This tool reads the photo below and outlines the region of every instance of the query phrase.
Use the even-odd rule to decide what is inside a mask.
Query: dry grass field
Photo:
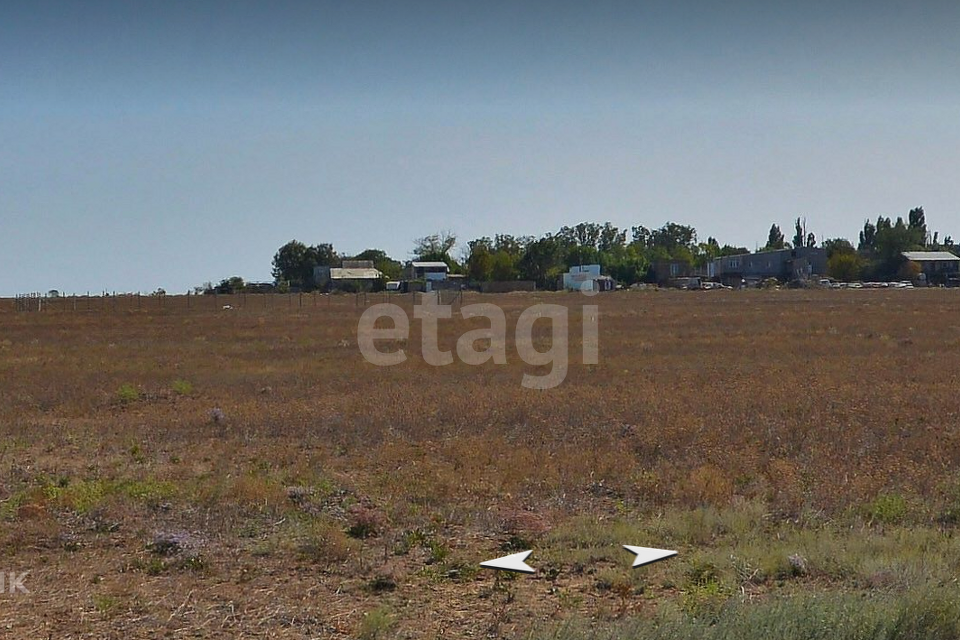
[[[352,295],[223,309],[230,299],[184,301],[87,309],[67,303],[41,312],[0,311],[0,571],[23,573],[29,594],[0,594],[0,635],[4,638],[623,638],[634,637],[957,638],[960,567],[960,411],[960,292],[952,290],[624,292],[589,298],[571,294],[466,295],[464,302],[496,302],[507,312],[508,364],[429,366],[420,358],[419,322],[412,319],[407,363],[383,369],[364,362],[357,345],[358,306]],[[539,300],[571,307],[571,366],[564,385],[543,392],[520,387],[521,375],[539,370],[519,360],[511,335],[520,311]],[[581,364],[579,306],[600,305],[600,363]],[[496,578],[477,563],[526,548],[537,575]],[[678,558],[635,570],[621,544],[677,549]],[[441,347],[452,348],[461,334],[484,323],[455,315],[441,324]],[[535,345],[549,344],[549,326],[538,322]]]

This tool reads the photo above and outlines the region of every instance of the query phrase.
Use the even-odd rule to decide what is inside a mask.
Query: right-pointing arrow
[[[532,550],[522,552],[513,554],[489,561],[481,562],[480,566],[493,569],[533,574],[535,570],[524,562],[528,556],[532,553]]]
[[[626,545],[622,546],[627,550],[637,555],[631,567],[639,567],[672,557],[677,555],[677,551]]]

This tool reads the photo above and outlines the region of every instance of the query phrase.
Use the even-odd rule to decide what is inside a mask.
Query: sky
[[[856,237],[866,218],[903,215],[923,205],[929,228],[960,236],[960,2],[761,2],[525,1],[156,1],[0,2],[0,295],[55,289],[68,293],[165,290],[176,293],[235,274],[252,281],[270,281],[271,257],[285,241],[330,242],[342,254],[380,247],[397,259],[409,259],[414,239],[442,230],[455,232],[463,247],[469,239],[499,233],[540,235],[582,221],[657,227],[668,221],[694,225],[701,237],[753,248],[763,244],[773,222],[789,237],[798,215],[818,237]]]

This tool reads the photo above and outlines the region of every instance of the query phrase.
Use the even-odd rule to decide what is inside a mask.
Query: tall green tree
[[[245,287],[245,283],[243,278],[239,276],[235,276],[223,279],[213,290],[219,294],[232,294],[242,292]]]
[[[692,254],[697,241],[697,234],[694,227],[671,222],[667,222],[664,226],[651,232],[648,246],[659,247],[666,249],[672,256],[676,250],[685,249],[685,253]]]
[[[805,238],[804,230],[802,225],[801,218],[797,217],[795,224],[795,235],[793,239],[793,247],[802,247],[806,245]]]
[[[584,248],[598,248],[600,239],[603,229],[601,225],[594,223],[582,222],[572,227],[564,226],[557,232],[557,239],[562,242],[569,245]]]
[[[600,252],[610,252],[625,246],[626,244],[626,230],[622,231],[607,221],[601,229],[597,247]]]
[[[784,235],[777,224],[773,224],[768,234],[768,240],[764,248],[766,250],[780,250],[785,248],[786,244],[784,240]]]
[[[904,263],[903,252],[922,248],[921,239],[917,229],[911,229],[899,216],[894,224],[889,219],[878,221],[875,245],[875,253],[876,263],[874,267],[876,276],[882,279],[892,279],[897,277]]]
[[[836,252],[827,260],[827,274],[836,280],[844,282],[850,282],[859,280],[863,271],[864,266],[864,260],[857,252]]]
[[[272,275],[278,283],[285,283],[308,291],[314,289],[314,267],[319,266],[338,266],[340,259],[331,244],[320,244],[312,246],[308,246],[298,240],[292,240],[280,248],[274,256],[272,263]]]
[[[856,250],[849,240],[842,238],[835,238],[831,239],[823,240],[822,247],[826,252],[828,259],[834,255],[840,253],[856,253]]]
[[[579,265],[594,264],[598,263],[600,259],[600,252],[594,247],[576,244],[566,247],[565,256],[565,266],[570,267]]]
[[[468,253],[465,260],[466,266],[466,272],[469,279],[474,282],[484,282],[492,279],[493,244],[490,238],[485,237],[473,240],[468,243]]]
[[[512,281],[517,279],[519,273],[516,264],[516,259],[512,254],[505,250],[501,250],[493,254],[491,261],[491,279],[497,281]]]
[[[550,234],[546,235],[528,245],[518,264],[521,279],[535,281],[540,288],[553,288],[557,279],[564,269],[564,243]]]
[[[632,239],[631,244],[644,248],[648,247],[651,243],[652,233],[648,228],[642,225],[631,227],[631,231]]]
[[[534,238],[526,236],[517,237],[507,234],[497,234],[494,239],[492,246],[493,253],[503,251],[507,253],[517,261],[521,257],[526,247]]]
[[[914,232],[917,243],[924,247],[927,243],[927,228],[924,209],[920,206],[909,211],[908,218],[908,227]]]
[[[874,252],[876,243],[877,226],[867,220],[864,224],[863,230],[859,233],[859,240],[858,251],[864,255],[869,255]]]
[[[650,264],[642,247],[635,244],[616,246],[607,251],[601,253],[600,264],[605,274],[610,276],[619,282],[628,286],[645,279],[650,268]]]

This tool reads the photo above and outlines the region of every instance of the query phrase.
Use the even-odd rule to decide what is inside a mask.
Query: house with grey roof
[[[908,251],[902,253],[903,258],[910,263],[917,265],[920,275],[920,280],[930,284],[949,284],[957,281],[960,276],[960,258],[949,251]]]
[[[373,261],[366,260],[352,261],[345,261],[341,262],[341,267],[318,266],[314,268],[314,279],[318,289],[325,290],[367,291],[377,289],[384,281],[383,273],[374,267]]]
[[[750,254],[724,256],[714,260],[711,271],[713,276],[720,279],[723,283],[732,286],[739,286],[743,283],[756,283],[773,277],[783,282],[798,280],[809,280],[815,276],[825,274],[827,266],[826,251],[818,247],[798,247],[779,250],[762,251]]]

